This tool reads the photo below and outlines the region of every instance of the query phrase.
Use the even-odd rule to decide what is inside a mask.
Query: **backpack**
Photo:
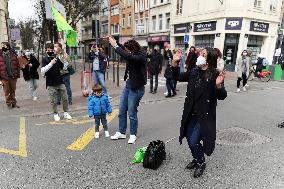
[[[143,161],[143,167],[155,170],[159,167],[166,158],[165,145],[163,141],[158,140],[156,141],[152,141],[148,146],[146,150],[145,155]]]

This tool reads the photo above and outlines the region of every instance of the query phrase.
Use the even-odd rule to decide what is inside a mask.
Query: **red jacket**
[[[20,67],[19,62],[16,55],[11,50],[10,52],[11,64],[13,71],[13,78],[20,78]],[[6,64],[5,64],[2,50],[0,50],[0,80],[8,80],[8,77],[6,68]]]

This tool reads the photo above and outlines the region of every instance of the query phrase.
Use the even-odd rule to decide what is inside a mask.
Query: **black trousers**
[[[157,91],[158,85],[158,74],[152,75],[154,74],[150,74],[150,91],[153,91],[153,81],[155,76],[155,84],[154,91]]]
[[[245,73],[242,73],[242,77],[238,77],[237,84],[237,88],[241,87],[240,86],[240,83],[242,79],[243,81],[243,88],[247,83],[247,77]]]

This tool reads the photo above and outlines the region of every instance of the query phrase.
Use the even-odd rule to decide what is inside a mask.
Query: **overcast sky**
[[[34,15],[33,0],[9,0],[8,8],[9,10],[9,14],[10,18],[17,20],[15,21],[17,22],[21,19],[25,20],[26,19],[31,17],[35,17]]]

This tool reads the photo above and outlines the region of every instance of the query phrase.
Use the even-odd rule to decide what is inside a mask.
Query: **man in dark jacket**
[[[15,53],[11,50],[10,45],[8,42],[2,42],[1,44],[0,57],[0,80],[3,86],[5,95],[6,103],[9,109],[10,108],[15,108],[15,107],[19,108],[19,106],[17,106],[17,102],[15,96],[16,87],[17,79],[20,78],[20,67],[19,62]]]
[[[148,69],[150,76],[150,93],[156,94],[155,93],[157,92],[158,84],[158,75],[161,73],[162,69],[162,64],[163,58],[160,52],[156,49],[155,48],[150,56],[147,56],[151,59],[150,60],[148,64]],[[155,86],[153,91],[153,79],[155,76]]]
[[[36,89],[38,88],[38,84],[39,76],[37,69],[38,69],[40,64],[36,58],[32,53],[31,55],[30,53],[29,58],[24,55],[24,59],[25,58],[30,62],[27,64],[22,68],[24,80],[29,84],[29,87],[31,91],[31,96],[34,101],[37,100]]]
[[[166,67],[169,63],[170,65],[173,58],[173,55],[170,49],[168,48],[171,46],[167,45],[169,46],[166,46],[164,53],[164,58]]]
[[[46,77],[46,84],[48,91],[54,115],[54,120],[56,121],[60,121],[60,118],[58,114],[57,105],[57,95],[60,95],[63,103],[64,117],[65,118],[69,120],[73,118],[68,114],[68,104],[66,88],[63,81],[63,77],[61,74],[61,69],[62,71],[64,65],[60,60],[54,53],[54,48],[53,44],[47,44],[46,47],[46,51],[47,55],[43,60],[41,71],[42,75]]]
[[[98,47],[93,45],[89,54],[89,61],[90,59],[92,63],[93,79],[95,85],[98,84],[102,87],[104,94],[108,96],[108,95],[104,78],[105,73],[107,66],[107,57],[103,52],[103,50],[98,48]]]

